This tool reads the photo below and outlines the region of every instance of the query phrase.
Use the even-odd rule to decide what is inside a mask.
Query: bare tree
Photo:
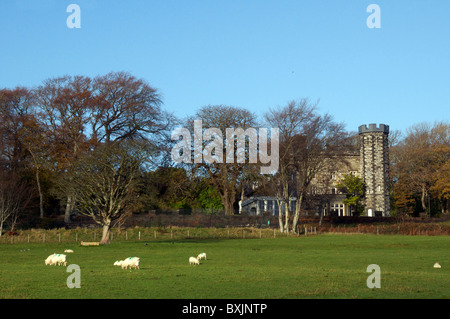
[[[267,123],[271,126],[279,128],[280,136],[279,165],[279,170],[275,177],[276,189],[276,195],[278,206],[279,227],[281,232],[288,231],[288,227],[290,208],[289,204],[291,197],[295,196],[293,190],[293,186],[291,180],[294,163],[293,158],[296,151],[295,146],[296,136],[303,133],[303,128],[310,119],[316,108],[317,103],[312,103],[307,99],[302,99],[297,101],[291,101],[285,106],[274,109],[270,109],[264,116]],[[283,206],[285,213],[283,216]]]
[[[169,129],[172,124],[173,118],[161,109],[162,102],[161,97],[157,90],[141,79],[138,79],[126,72],[112,72],[102,76],[97,76],[94,80],[93,88],[95,96],[95,103],[92,104],[92,116],[91,120],[92,132],[92,139],[96,142],[109,142],[115,140],[120,140],[134,138],[154,138],[158,136],[163,132]]]
[[[141,141],[131,141],[113,142],[99,146],[96,150],[85,155],[78,160],[75,166],[73,173],[72,184],[69,186],[77,199],[77,209],[79,213],[90,217],[97,223],[103,227],[103,231],[101,243],[105,244],[110,242],[110,234],[111,228],[117,220],[127,212],[136,197],[136,186],[137,178],[140,174],[141,167],[148,158],[150,152],[146,144]]]
[[[279,203],[279,222],[281,231],[296,231],[303,202],[314,177],[325,168],[328,159],[332,157],[339,160],[337,156],[344,140],[347,136],[343,129],[343,124],[335,123],[329,114],[321,115],[317,113],[317,103],[312,103],[307,99],[302,99],[298,101],[292,101],[284,107],[277,110],[270,110],[265,116],[266,121],[272,125],[280,128],[280,168],[277,177],[278,188],[277,195]],[[295,197],[296,203],[292,225],[290,225],[290,213],[291,207],[290,202]],[[282,204],[285,208],[285,216],[282,215]]]
[[[296,207],[291,231],[296,232],[298,222],[303,202],[308,193],[309,188],[313,179],[317,174],[326,169],[330,159],[337,162],[346,160],[341,156],[346,148],[344,143],[347,136],[342,123],[335,123],[330,115],[326,114],[324,115],[314,114],[305,126],[302,135],[297,137],[296,148],[294,155],[294,164],[296,188],[296,198],[297,196]]]

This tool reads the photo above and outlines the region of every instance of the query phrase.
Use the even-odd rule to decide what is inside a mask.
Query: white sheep
[[[138,257],[129,257],[122,261],[121,265],[122,269],[128,269],[128,267],[138,269],[140,269],[139,265],[140,263],[140,258]]]
[[[194,257],[190,257],[189,260],[189,264],[195,264],[199,265],[200,263],[199,264],[199,259]]]
[[[45,265],[54,265],[53,259],[57,254],[54,253],[54,254],[48,256],[45,260]]]
[[[436,268],[441,268],[441,265],[437,262],[436,262],[433,267]]]
[[[206,259],[206,253],[202,252],[204,253],[200,253],[197,257],[198,260],[205,259],[206,261],[207,257]]]
[[[66,253],[73,253],[74,251],[70,249],[67,249],[63,251]]]
[[[66,266],[67,264],[67,259],[66,255],[62,254],[57,254],[55,253],[51,255],[47,257],[47,258],[45,261],[45,265],[62,265]]]

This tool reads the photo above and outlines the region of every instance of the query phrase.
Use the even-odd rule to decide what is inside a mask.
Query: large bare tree
[[[162,102],[161,97],[157,90],[149,85],[145,80],[136,78],[130,74],[125,72],[112,72],[105,75],[97,76],[94,80],[93,88],[95,96],[95,102],[91,107],[92,116],[91,121],[92,139],[98,142],[109,142],[115,140],[120,140],[134,138],[146,138],[146,139],[159,137],[161,133],[167,131],[173,123],[173,118],[166,112],[161,109]]]
[[[136,198],[136,183],[141,171],[141,167],[148,159],[151,151],[144,141],[137,141],[130,140],[119,142],[112,142],[99,146],[93,151],[86,154],[80,158],[74,166],[72,182],[69,186],[77,199],[76,207],[79,213],[90,217],[97,223],[102,226],[103,231],[100,243],[105,244],[110,242],[110,231],[115,222],[127,212]]]
[[[296,195],[297,199],[294,217],[292,225],[292,231],[296,232],[299,219],[303,203],[313,180],[320,172],[327,170],[330,162],[334,162],[334,166],[340,161],[344,162],[346,158],[342,157],[346,150],[347,134],[342,123],[336,123],[329,114],[320,115],[315,113],[304,128],[303,134],[297,138],[296,149],[294,157],[294,164]]]
[[[280,130],[280,169],[275,181],[278,185],[277,196],[279,204],[279,222],[281,231],[296,232],[297,227],[302,207],[309,188],[314,177],[325,168],[328,159],[333,158],[339,161],[339,151],[348,134],[344,133],[343,124],[335,123],[329,114],[320,115],[317,110],[317,103],[312,103],[307,99],[301,99],[297,101],[291,101],[284,107],[271,110],[265,114],[265,119],[270,125],[277,126]],[[290,224],[291,207],[290,202],[294,197],[296,201],[292,224]],[[283,205],[285,209],[285,215],[281,214]]]
[[[296,150],[296,137],[302,133],[304,127],[311,117],[316,107],[317,103],[312,103],[307,99],[303,99],[296,101],[291,101],[285,106],[272,109],[265,113],[264,117],[269,126],[278,127],[280,140],[279,155],[279,168],[274,180],[276,185],[275,192],[278,204],[278,213],[280,232],[288,231],[290,215],[290,199],[295,196],[292,181],[292,173],[294,165],[293,157]],[[283,206],[285,213],[283,215]]]

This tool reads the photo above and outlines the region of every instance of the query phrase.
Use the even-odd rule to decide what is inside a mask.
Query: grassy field
[[[0,244],[0,298],[114,298],[183,299],[187,298],[202,299],[233,299],[347,298],[450,298],[450,236],[348,235],[325,234],[308,237],[301,237],[254,239],[193,239],[146,242],[140,241],[118,241],[105,246],[83,247],[75,243]],[[68,254],[68,264],[78,264],[81,269],[81,288],[69,289],[65,283],[69,274],[65,267],[45,266],[44,259],[53,252],[62,253],[64,249],[74,249],[74,254]],[[365,283],[369,275],[366,271],[369,264],[378,264],[381,270],[381,289],[369,289]],[[114,261],[135,255],[141,258],[140,270],[125,270],[113,265]],[[199,266],[189,265],[188,258],[206,251],[208,260],[202,260]],[[443,266],[440,270],[432,267],[437,261]]]

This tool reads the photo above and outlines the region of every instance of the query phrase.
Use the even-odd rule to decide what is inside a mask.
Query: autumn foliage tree
[[[446,210],[450,180],[448,177],[448,170],[450,155],[450,137],[449,132],[450,124],[443,122],[438,122],[432,126],[426,123],[415,125],[408,129],[406,137],[397,144],[391,151],[394,153],[392,167],[392,174],[395,181],[394,186],[394,196],[396,206],[401,210],[410,213],[415,211],[426,212],[431,215],[431,203],[440,206],[444,214]]]
[[[73,164],[77,159],[79,155],[87,146],[87,138],[86,125],[90,121],[89,108],[92,102],[92,88],[90,78],[81,76],[64,76],[45,80],[42,85],[35,89],[35,93],[36,105],[39,110],[39,119],[41,127],[43,127],[48,139],[49,145],[46,149],[47,157],[51,158],[54,164],[53,168],[61,178],[58,183],[59,189],[65,200],[65,223],[69,222],[74,209],[75,199],[74,194],[66,192],[65,184],[72,181],[65,179],[73,169]]]
[[[28,89],[21,86],[11,90],[7,89],[0,90],[0,136],[1,142],[0,149],[2,162],[10,169],[14,171],[20,170],[26,165],[27,149],[23,139],[25,132],[32,122],[33,112],[33,93]]]
[[[42,157],[40,155],[46,146],[42,142],[45,134],[37,121],[37,115],[35,105],[35,97],[32,90],[24,87],[18,87],[12,90],[6,89],[0,90],[0,156],[2,168],[8,169],[11,175],[16,179],[24,176],[33,170],[35,177],[35,186],[38,190],[39,196],[39,203],[40,217],[43,217],[43,192],[41,186],[40,174],[43,169]],[[4,181],[6,184],[10,181]],[[18,209],[16,213],[21,212]],[[27,198],[27,202],[31,199]]]
[[[73,183],[73,174],[74,164],[83,152],[94,149],[102,144],[133,139],[146,139],[155,148],[162,148],[163,142],[172,123],[172,116],[161,109],[161,100],[157,90],[153,88],[142,79],[138,79],[126,72],[112,72],[105,75],[98,76],[93,79],[85,76],[65,76],[48,79],[35,89],[35,95],[36,105],[39,110],[39,120],[50,142],[50,147],[46,148],[48,156],[54,163],[53,169],[57,172],[60,177],[57,184],[60,193],[65,199],[65,221],[69,223],[78,199],[67,185]]]

